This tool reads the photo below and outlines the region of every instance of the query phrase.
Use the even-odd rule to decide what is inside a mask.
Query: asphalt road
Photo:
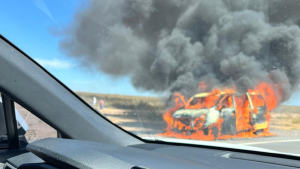
[[[267,138],[246,139],[238,140],[230,141],[232,140],[223,141],[229,143],[230,143],[257,147],[271,150],[286,153],[299,154],[300,156],[300,138],[281,138],[278,136],[273,136],[275,137]]]

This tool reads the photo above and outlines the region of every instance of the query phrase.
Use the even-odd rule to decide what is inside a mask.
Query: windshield
[[[202,140],[214,143],[228,143],[234,145],[244,145],[282,153],[300,154],[300,93],[299,89],[300,57],[300,1],[294,0],[182,0],[118,0],[112,1],[102,0],[92,1],[88,0],[56,1],[31,0],[14,2],[0,1],[0,33],[26,53],[72,90],[93,108],[115,124],[144,139],[189,143],[192,141],[202,145]]]
[[[201,97],[197,97],[191,98],[190,102],[188,102],[188,103],[185,107],[185,109],[197,109],[210,108],[216,105],[216,104],[220,99],[221,96],[219,95],[207,95],[209,96]]]

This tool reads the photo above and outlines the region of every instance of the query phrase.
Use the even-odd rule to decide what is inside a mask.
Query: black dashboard
[[[29,168],[44,169],[78,168],[85,169],[91,168],[100,169],[110,169],[141,169],[145,168],[158,169],[165,169],[169,168],[176,169],[181,169],[185,168],[192,169],[251,169],[255,168],[274,169],[300,168],[300,161],[293,159],[288,159],[237,152],[212,149],[181,146],[176,146],[160,144],[141,144],[124,147],[125,146],[118,146],[93,142],[75,140],[59,139],[44,139],[28,144],[27,149],[29,152],[7,159],[3,167],[5,169],[25,169]]]

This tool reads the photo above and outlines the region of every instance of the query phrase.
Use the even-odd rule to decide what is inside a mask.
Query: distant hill
[[[111,94],[89,93],[87,92],[76,92],[77,96],[78,95],[89,104],[91,103],[93,97],[97,97],[98,103],[100,99],[104,100],[105,104],[105,106],[126,109],[131,109],[142,108],[140,109],[147,108],[164,109],[165,98],[159,97],[134,96],[123,95]],[[271,112],[276,113],[299,113],[300,115],[300,106],[298,106],[280,105]]]
[[[272,111],[274,113],[299,113],[300,115],[300,106],[291,106],[285,105],[281,105],[279,106]]]
[[[136,108],[145,109],[163,109],[164,107],[164,98],[156,97],[133,96],[124,95],[108,94],[91,93],[85,92],[84,92],[77,92],[75,93],[88,103],[90,104],[92,100],[93,97],[97,97],[98,105],[101,98],[104,102],[106,107],[111,107],[125,109],[138,109]]]

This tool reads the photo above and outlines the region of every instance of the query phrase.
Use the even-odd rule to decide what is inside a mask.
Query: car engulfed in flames
[[[167,124],[166,132],[159,135],[169,137],[182,138],[187,139],[206,140],[227,139],[231,138],[250,137],[268,136],[275,135],[269,132],[270,120],[270,111],[276,107],[279,98],[273,86],[267,83],[260,83],[255,89],[242,93],[238,92],[234,89],[215,89],[211,92],[197,94],[186,100],[184,96],[179,93],[175,93],[173,96],[175,106],[168,110],[163,117]]]
[[[174,119],[173,125],[174,129],[178,132],[182,131],[186,131],[203,130],[205,136],[211,132],[216,139],[220,135],[235,135],[239,132],[242,132],[250,130],[255,134],[262,132],[267,129],[269,124],[267,118],[268,114],[266,105],[263,96],[257,93],[253,93],[247,92],[246,94],[224,93],[217,94],[203,93],[195,95],[190,99],[183,108],[176,111],[172,115]],[[247,111],[248,116],[243,116],[239,110],[238,112],[238,101],[242,99],[248,104],[248,113]],[[249,127],[237,128],[236,124],[240,121],[244,117]],[[253,98],[261,100],[257,104],[253,104]],[[222,121],[217,121],[222,118]],[[183,124],[185,125],[180,125],[179,123]],[[220,128],[216,127],[219,125]],[[216,124],[217,123],[222,123],[220,124]]]

